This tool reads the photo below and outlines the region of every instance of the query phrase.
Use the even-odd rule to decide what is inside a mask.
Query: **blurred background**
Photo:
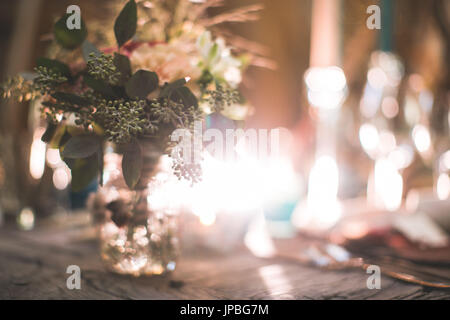
[[[351,203],[355,211],[363,211],[370,207],[391,211],[402,209],[414,210],[423,199],[448,200],[450,192],[450,144],[449,127],[450,0],[422,0],[365,0],[319,1],[304,0],[262,1],[226,0],[223,7],[211,8],[211,14],[255,3],[263,3],[264,7],[257,21],[223,23],[217,32],[234,43],[242,42],[263,60],[250,66],[243,81],[242,89],[254,111],[246,125],[253,128],[283,128],[290,143],[288,152],[292,170],[287,172],[287,178],[273,179],[273,193],[284,188],[294,192],[283,192],[265,213],[274,219],[291,219],[294,209],[304,200],[314,204],[314,194],[320,193],[319,200],[328,203],[337,200]],[[4,217],[14,219],[26,209],[42,216],[78,207],[78,196],[70,193],[70,174],[40,140],[40,117],[29,103],[2,102],[0,108],[0,211]],[[32,69],[37,57],[50,53],[52,23],[73,3],[79,6],[90,33],[87,39],[107,45],[113,42],[112,34],[103,34],[104,30],[112,30],[114,19],[125,1],[119,0],[1,0],[0,8],[0,78]],[[381,7],[382,30],[367,28],[368,7],[374,4]],[[340,68],[324,71],[339,83],[314,83],[314,72],[322,72],[311,67],[323,67],[322,63]],[[331,105],[324,106],[313,97],[317,89],[322,97],[333,92]],[[330,152],[323,158],[319,153],[322,145]],[[314,44],[319,38],[323,42],[314,48]],[[311,223],[301,220],[293,224]],[[325,208],[326,213],[335,209]]]

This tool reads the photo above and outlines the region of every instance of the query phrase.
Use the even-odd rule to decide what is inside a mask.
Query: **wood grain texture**
[[[231,254],[219,254],[200,249],[194,250],[186,250],[180,259],[176,270],[172,275],[163,277],[145,277],[137,278],[118,275],[105,271],[100,260],[95,240],[75,240],[81,238],[63,230],[21,232],[1,228],[0,233],[0,299],[450,299],[450,291],[430,289],[406,283],[383,276],[380,290],[369,290],[366,286],[367,275],[362,270],[356,269],[341,271],[325,271],[280,259],[261,259],[254,257],[242,247]],[[72,263],[81,267],[81,290],[66,289],[66,267]]]

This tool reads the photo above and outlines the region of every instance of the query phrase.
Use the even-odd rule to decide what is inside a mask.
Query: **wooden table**
[[[302,265],[296,262],[279,259],[264,259],[256,258],[243,247],[230,254],[220,254],[199,249],[184,253],[180,259],[176,271],[169,277],[150,277],[136,278],[108,273],[103,267],[94,240],[75,240],[74,233],[59,229],[50,231],[45,227],[26,232],[4,227],[0,231],[0,299],[450,299],[450,291],[426,288],[382,276],[380,290],[368,290],[366,284],[368,275],[362,270],[356,269],[341,271],[326,271]],[[81,290],[69,290],[66,286],[66,267],[73,264],[81,267]]]

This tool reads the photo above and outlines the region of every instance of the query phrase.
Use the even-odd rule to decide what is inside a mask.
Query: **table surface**
[[[49,231],[47,227],[26,232],[3,227],[0,231],[0,299],[450,299],[450,290],[432,289],[381,276],[381,289],[368,289],[366,284],[368,276],[362,269],[338,270],[323,270],[280,258],[263,259],[255,257],[244,248],[240,248],[231,253],[221,254],[201,249],[186,252],[180,257],[176,271],[169,276],[135,278],[106,272],[100,259],[96,242],[92,239],[84,239],[62,229]],[[67,275],[66,270],[69,265],[78,265],[81,270],[81,290],[69,290],[66,286]]]

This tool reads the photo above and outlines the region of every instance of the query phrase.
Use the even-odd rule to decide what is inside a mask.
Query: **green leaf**
[[[69,158],[77,159],[82,158],[86,158],[98,152],[101,146],[99,138],[95,135],[91,134],[83,134],[85,135],[74,136],[70,138],[70,139],[64,147],[61,154],[62,157]]]
[[[56,22],[54,26],[54,35],[57,42],[63,47],[67,49],[74,49],[78,47],[82,44],[85,39],[87,35],[87,30],[83,20],[81,20],[81,29],[73,29],[71,30],[67,28],[67,19],[73,14],[66,14]]]
[[[137,141],[138,140],[134,140],[129,144],[128,144],[124,152],[122,163],[122,170],[124,178],[126,183],[130,189],[134,189],[141,176],[141,172],[143,164],[143,160],[142,151],[141,147]]]
[[[61,158],[65,163],[71,170],[76,167],[76,164],[78,160],[83,160],[81,159],[73,159],[61,157],[61,153],[60,151],[60,156]]]
[[[95,56],[100,56],[101,52],[96,48],[94,44],[93,44],[87,40],[85,40],[82,44],[81,48],[82,50],[82,54],[85,61],[86,63],[90,57],[90,53],[94,53]]]
[[[72,136],[69,131],[69,127],[68,126],[64,126],[64,131],[58,142],[58,144],[57,148],[61,148],[60,149],[65,146],[66,143],[70,140]]]
[[[184,86],[175,89],[172,91],[169,97],[172,100],[176,102],[180,102],[181,101],[185,107],[195,106],[196,108],[198,107],[198,103],[197,99],[190,89]]]
[[[218,43],[214,43],[210,50],[208,54],[208,61],[211,63],[217,56],[219,49],[219,47]]]
[[[136,4],[134,0],[130,0],[124,7],[117,18],[114,25],[114,31],[115,35],[119,48],[126,42],[133,37],[136,32],[137,26],[137,9]]]
[[[126,93],[125,88],[124,86],[121,86],[117,85],[119,86],[112,86],[113,91],[115,95],[115,97],[126,99],[128,99],[128,97]]]
[[[114,64],[120,73],[121,75],[118,83],[122,85],[125,84],[130,77],[132,72],[131,65],[129,58],[127,56],[119,54],[120,53],[114,53]]]
[[[87,74],[83,74],[83,81],[84,83],[95,91],[99,93],[108,97],[117,97],[112,87],[106,83],[100,80],[96,79],[92,77]]]
[[[70,68],[65,64],[57,60],[47,58],[43,57],[39,57],[36,62],[37,66],[42,66],[52,70],[61,74],[62,75],[68,77],[66,78],[71,78]]]
[[[166,97],[172,100],[172,101],[184,103],[182,104],[187,107],[192,106],[198,107],[198,100],[188,87],[184,86],[187,82],[183,77],[169,84],[166,83],[163,87],[160,93],[160,97]]]
[[[187,83],[184,77],[180,79],[176,80],[171,83],[166,83],[163,87],[160,93],[160,97],[169,97],[169,96],[172,92],[175,89],[183,86]]]
[[[86,106],[90,105],[90,101],[87,99],[82,97],[75,94],[63,92],[56,92],[51,96],[54,98],[59,101],[66,102],[75,105],[82,106]]]
[[[46,143],[50,142],[52,139],[55,133],[58,125],[52,122],[48,122],[47,128],[43,135],[42,134],[41,140]]]
[[[134,98],[138,97],[142,99],[146,98],[148,94],[158,88],[159,81],[156,73],[144,70],[138,70],[130,79],[127,83],[125,87],[126,92],[129,98]]]
[[[71,188],[73,192],[80,192],[85,188],[97,177],[98,171],[98,164],[96,155],[83,159],[63,159],[68,165],[71,169],[72,180],[71,183]]]
[[[64,145],[70,138],[71,137],[69,133],[67,131],[67,126],[65,125],[59,125],[56,130],[52,138],[49,142],[49,147],[55,149],[57,149]]]

